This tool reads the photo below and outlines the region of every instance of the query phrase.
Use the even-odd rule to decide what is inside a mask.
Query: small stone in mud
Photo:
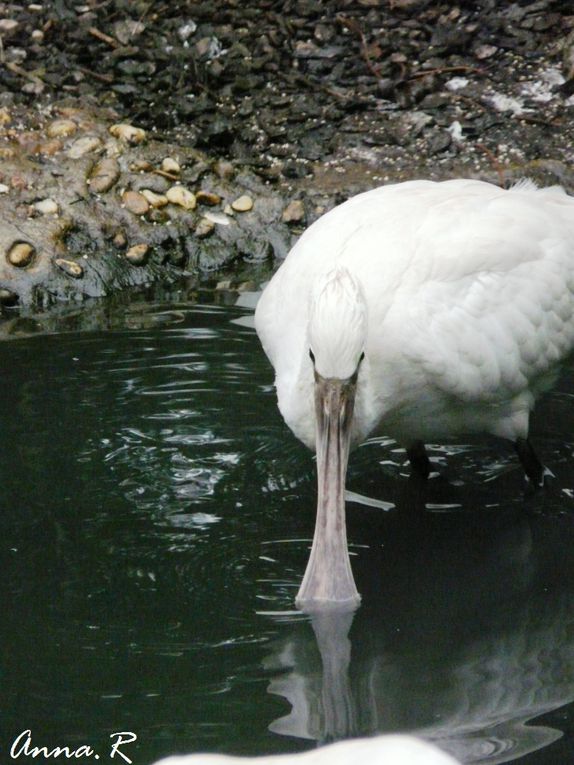
[[[8,34],[12,32],[17,29],[18,25],[18,21],[12,19],[6,18],[2,18],[0,21],[0,34]]]
[[[100,138],[96,136],[85,136],[75,141],[67,152],[69,157],[73,159],[77,159],[89,153],[96,151],[102,147],[102,142]]]
[[[231,219],[225,214],[217,211],[213,212],[207,211],[203,217],[211,221],[216,224],[223,225],[228,225],[231,223]]]
[[[167,157],[162,160],[161,167],[162,171],[171,175],[178,176],[181,172],[181,167],[179,163],[174,159],[170,157]]]
[[[63,147],[62,141],[56,138],[53,138],[49,140],[42,143],[38,148],[36,153],[46,156],[52,156],[58,153]]]
[[[499,49],[493,45],[483,44],[478,46],[475,50],[474,55],[480,60],[488,59],[496,54]]]
[[[253,199],[248,195],[242,195],[231,203],[232,209],[238,212],[245,212],[250,211],[253,207]]]
[[[163,207],[167,205],[169,201],[167,197],[163,194],[159,194],[155,192],[150,189],[142,189],[140,193],[147,201],[151,206],[155,208],[159,208]]]
[[[139,159],[130,164],[130,170],[133,172],[149,172],[153,171],[153,165],[147,160]]]
[[[72,277],[77,279],[82,278],[84,274],[84,270],[82,266],[78,263],[67,259],[57,258],[54,262],[58,268],[68,275]]]
[[[437,154],[448,149],[452,141],[452,134],[446,130],[441,130],[434,134],[430,140],[428,146],[428,151],[430,155]]]
[[[177,205],[187,210],[191,210],[195,209],[197,200],[194,194],[183,186],[173,186],[167,190],[166,195],[167,198],[170,203]]]
[[[7,260],[12,265],[19,268],[24,268],[31,264],[35,256],[35,248],[30,244],[26,242],[17,242],[12,245],[7,254]]]
[[[122,249],[126,247],[127,243],[127,238],[125,233],[122,229],[118,229],[114,235],[112,242],[115,248]]]
[[[196,201],[200,204],[211,206],[215,206],[221,203],[221,198],[218,194],[211,192],[201,190],[196,193]]]
[[[43,215],[53,215],[59,213],[59,207],[56,201],[50,198],[46,198],[35,203],[34,205],[34,209]]]
[[[153,208],[153,206],[148,215],[149,220],[153,223],[160,224],[162,225],[169,222],[171,219],[170,215],[166,212],[165,208]]]
[[[0,183],[0,194],[5,194],[9,193],[9,186],[5,185],[7,184]]]
[[[233,177],[235,173],[235,169],[234,165],[230,162],[225,160],[220,160],[215,163],[213,169],[216,175],[223,180],[228,180]]]
[[[120,174],[120,168],[116,158],[106,158],[96,163],[92,171],[91,176],[87,181],[91,191],[95,193],[102,193],[107,191],[118,181]]]
[[[195,231],[195,235],[200,238],[205,238],[210,235],[213,231],[215,227],[215,223],[207,218],[202,218],[197,225]]]
[[[66,119],[59,119],[61,120],[56,120],[50,123],[47,128],[48,137],[55,138],[67,137],[75,133],[77,129],[77,125],[74,121]]]
[[[117,40],[123,45],[127,45],[142,34],[146,27],[142,22],[132,19],[122,19],[115,22],[113,26],[113,33]]]
[[[111,135],[129,144],[134,145],[142,143],[146,138],[146,131],[126,123],[120,123],[111,126],[109,129]]]
[[[283,211],[282,216],[282,221],[286,223],[299,223],[304,219],[305,213],[303,202],[300,200],[292,200]]]
[[[0,305],[8,307],[16,306],[19,301],[19,295],[11,290],[4,288],[0,288]]]
[[[131,212],[136,215],[143,215],[148,212],[150,204],[146,197],[139,192],[131,190],[123,192],[122,200],[123,205]]]
[[[141,244],[134,245],[127,250],[125,254],[125,258],[134,265],[144,265],[147,259],[150,247],[144,243],[139,243]]]

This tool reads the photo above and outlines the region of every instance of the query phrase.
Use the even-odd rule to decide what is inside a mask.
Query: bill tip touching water
[[[424,444],[451,441],[476,433],[490,434],[512,442],[529,482],[542,486],[547,472],[528,440],[529,416],[538,396],[553,385],[559,367],[574,347],[574,200],[558,187],[540,189],[526,180],[507,190],[476,180],[453,180],[444,182],[414,181],[386,186],[358,195],[323,216],[306,230],[266,288],[257,306],[255,323],[262,345],[274,368],[278,403],[283,418],[298,438],[316,452],[318,489],[316,525],[310,557],[296,602],[303,610],[356,607],[360,600],[352,574],[347,546],[344,493],[349,450],[372,434],[389,436],[405,449],[413,472],[427,479],[431,466]]]

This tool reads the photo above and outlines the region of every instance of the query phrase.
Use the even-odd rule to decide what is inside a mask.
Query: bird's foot
[[[424,480],[427,480],[433,472],[431,462],[426,451],[425,444],[421,441],[415,441],[405,450],[412,469],[412,477]]]
[[[540,474],[534,479],[529,476],[526,476],[527,486],[527,490],[529,493],[536,494],[543,490],[548,491],[552,487],[555,474],[549,469],[544,466],[541,474]]]
[[[545,467],[536,454],[528,438],[519,438],[514,443],[515,449],[530,485],[535,491],[548,485],[549,479],[555,476],[549,469]]]

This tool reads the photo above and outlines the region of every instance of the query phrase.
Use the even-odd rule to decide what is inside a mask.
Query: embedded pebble
[[[7,185],[0,183],[0,194],[5,194],[9,192],[9,188]]]
[[[120,168],[116,158],[105,158],[95,164],[90,177],[87,181],[91,191],[95,193],[100,193],[108,191],[117,181],[120,176]]]
[[[143,22],[132,19],[121,20],[116,21],[113,26],[113,33],[117,40],[123,45],[127,45],[132,42],[132,40],[140,36],[146,28]]]
[[[482,44],[477,47],[475,51],[475,56],[480,60],[484,60],[489,58],[493,56],[497,53],[498,49],[496,46],[486,44]]]
[[[7,254],[7,260],[12,265],[19,268],[24,268],[31,264],[35,256],[35,248],[29,242],[17,242],[12,245]]]
[[[114,246],[118,249],[122,249],[126,247],[127,243],[127,238],[125,233],[122,229],[118,229],[115,233],[112,242]]]
[[[161,166],[161,170],[172,175],[179,175],[181,172],[181,167],[179,163],[174,159],[170,157],[167,157],[162,160]]]
[[[77,130],[77,125],[74,121],[66,119],[59,119],[50,123],[47,128],[47,134],[52,138],[66,137],[74,134]]]
[[[199,222],[196,227],[195,231],[195,235],[200,238],[204,238],[210,235],[213,231],[215,227],[215,223],[204,216]]]
[[[38,79],[33,80],[28,82],[22,86],[21,91],[29,95],[37,96],[43,93],[46,87],[44,82]]]
[[[55,200],[48,198],[39,201],[34,204],[35,210],[43,215],[53,215],[59,213],[59,207]]]
[[[0,34],[7,34],[13,32],[18,26],[18,21],[11,19],[6,18],[2,18],[0,21]]]
[[[232,178],[235,173],[235,169],[234,165],[230,162],[225,160],[218,160],[215,164],[213,169],[216,175],[220,178],[224,180],[228,180]]]
[[[133,172],[149,172],[153,170],[153,165],[149,161],[145,160],[139,159],[130,164],[130,170]]]
[[[153,208],[153,206],[148,215],[149,220],[153,223],[161,224],[168,223],[171,219],[169,215],[164,208]],[[170,259],[172,257],[170,254]]]
[[[78,159],[89,153],[93,152],[101,148],[103,146],[101,139],[95,136],[85,136],[76,140],[69,149],[67,153],[70,158],[74,159]]]
[[[178,37],[184,42],[195,32],[197,28],[197,24],[193,20],[189,20],[184,24],[177,29]]]
[[[84,270],[82,266],[77,262],[61,258],[57,258],[54,262],[58,268],[68,275],[72,277],[77,279],[82,278],[84,274]]]
[[[167,197],[163,194],[159,194],[155,192],[150,189],[142,189],[140,193],[147,201],[151,206],[155,208],[159,208],[163,207],[167,205],[169,201]]]
[[[148,212],[150,204],[147,198],[141,193],[137,191],[129,190],[122,193],[122,202],[126,209],[136,215],[143,215]]]
[[[129,144],[133,145],[142,143],[146,138],[146,131],[126,123],[120,123],[111,126],[109,129],[111,135]]]
[[[303,220],[305,215],[305,211],[303,203],[301,200],[292,200],[283,211],[282,216],[282,221],[286,223],[297,223]]]
[[[146,262],[150,246],[144,243],[139,243],[141,244],[134,245],[127,250],[125,254],[125,258],[134,265],[142,265]]]
[[[166,195],[167,198],[170,203],[177,205],[187,210],[191,210],[195,209],[197,201],[194,194],[183,186],[173,186],[167,190]]]
[[[242,195],[231,203],[232,209],[238,212],[245,212],[250,211],[253,207],[253,199],[248,195]]]
[[[214,212],[208,211],[204,214],[204,218],[211,221],[216,224],[223,225],[229,225],[231,222],[230,218],[226,215],[219,212]]]
[[[141,173],[133,179],[131,184],[131,188],[137,191],[143,192],[144,190],[148,190],[160,195],[165,195],[168,188],[172,185],[164,175],[145,173]]]
[[[211,206],[215,206],[221,203],[221,198],[218,194],[211,192],[201,190],[196,193],[196,199],[197,203],[206,205]]]
[[[36,153],[46,156],[52,156],[59,152],[63,147],[62,141],[56,138],[52,138],[52,139],[45,142],[40,145]]]
[[[0,305],[3,305],[9,307],[16,305],[19,301],[19,295],[12,291],[5,288],[0,288]]]

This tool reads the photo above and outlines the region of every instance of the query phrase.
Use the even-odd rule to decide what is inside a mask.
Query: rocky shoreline
[[[204,274],[281,260],[307,224],[352,194],[383,183],[410,178],[480,177],[504,185],[526,175],[543,184],[559,183],[574,192],[574,14],[566,1],[443,3],[426,0],[343,0],[241,3],[234,1],[165,4],[96,0],[73,5],[61,1],[29,4],[0,3],[0,87],[0,312],[4,319],[152,283],[174,284]]]
[[[274,256],[283,258],[304,219],[304,213],[269,191],[256,176],[225,161],[214,161],[198,150],[156,140],[141,129],[125,123],[116,123],[104,114],[63,106],[50,108],[50,118],[29,111],[11,128],[13,121],[5,108],[4,131],[6,138],[2,166],[4,184],[0,189],[0,252],[0,304],[43,311],[59,301],[76,301],[86,297],[102,297],[118,290],[162,280],[172,282],[182,276],[218,269],[237,259],[257,263]],[[31,124],[30,116],[38,116],[37,124]]]

